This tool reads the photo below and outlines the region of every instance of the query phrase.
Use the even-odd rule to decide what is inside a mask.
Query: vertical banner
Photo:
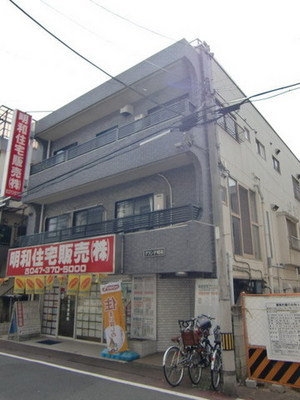
[[[47,277],[46,275],[45,285],[45,289],[47,290],[51,290],[53,288],[54,284],[55,276],[53,275],[48,275]]]
[[[126,351],[128,350],[128,346],[127,341],[125,330],[125,324],[124,309],[122,299],[121,282],[119,281],[117,282],[112,282],[105,285],[101,285],[102,308],[103,312],[103,320],[106,343],[109,353],[116,353]]]
[[[25,286],[25,277],[16,277],[14,281],[14,294],[24,294]]]
[[[73,275],[73,274],[68,276],[68,281],[66,293],[68,295],[77,295],[79,286],[79,275]]]
[[[44,294],[45,288],[45,277],[43,276],[34,276],[34,293],[36,294],[40,294],[40,295]]]
[[[91,288],[92,280],[92,275],[80,275],[79,292],[78,291],[79,296],[85,296],[89,294]]]
[[[4,171],[6,171],[6,175],[3,180],[2,196],[10,197],[17,200],[20,200],[22,195],[24,183],[26,166],[27,166],[27,160],[32,118],[31,116],[18,110],[15,110],[9,142],[9,144]]]
[[[25,277],[25,293],[28,294],[34,294],[35,292],[35,284],[34,277],[30,277],[32,276],[28,277]]]

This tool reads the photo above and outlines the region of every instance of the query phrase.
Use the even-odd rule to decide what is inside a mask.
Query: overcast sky
[[[238,85],[248,96],[276,88],[300,82],[300,0],[186,0],[181,2],[169,0],[15,0],[13,1],[63,41],[111,75],[116,75],[184,37],[188,41],[199,39],[208,43],[217,60]],[[33,117],[38,120],[44,116],[46,112],[53,111],[107,80],[108,76],[96,69],[67,49],[28,18],[8,0],[0,0],[1,25],[0,70],[1,77],[0,104],[32,113]],[[300,90],[293,90],[279,96],[256,102],[256,106],[297,157],[300,158],[300,111]]]

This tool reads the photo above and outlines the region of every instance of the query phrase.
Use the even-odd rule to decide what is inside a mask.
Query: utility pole
[[[207,45],[201,44],[198,48],[202,73],[202,79],[204,86],[204,108],[205,112],[203,126],[206,137],[208,150],[208,164],[210,172],[211,188],[212,216],[215,229],[215,248],[217,277],[219,290],[219,321],[217,321],[221,328],[221,332],[225,334],[229,342],[233,343],[233,334],[232,313],[231,308],[232,304],[231,295],[231,283],[229,279],[228,269],[224,236],[222,208],[220,192],[221,181],[220,180],[220,172],[218,168],[219,159],[216,132],[214,109],[215,102],[211,85],[212,79],[212,56]],[[231,395],[236,395],[236,380],[235,357],[233,345],[228,347],[222,352],[223,364],[223,378],[224,382],[223,387],[224,393]]]

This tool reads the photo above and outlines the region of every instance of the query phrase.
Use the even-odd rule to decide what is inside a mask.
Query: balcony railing
[[[290,236],[290,247],[291,249],[300,251],[300,238],[294,237],[295,236]]]
[[[40,245],[48,243],[60,242],[95,236],[120,233],[132,232],[140,230],[148,230],[185,222],[191,220],[197,220],[201,218],[202,214],[202,208],[192,205],[187,205],[185,206],[161,210],[133,216],[104,221],[100,223],[73,227],[57,231],[52,231],[26,236],[19,237],[17,245],[19,247],[26,247],[36,245]]]
[[[187,108],[187,100],[182,100],[170,105],[166,108],[161,109],[156,112],[150,114],[145,117],[119,128],[109,130],[93,139],[80,145],[71,148],[64,152],[44,160],[41,162],[31,166],[31,175],[35,174],[56,165],[79,156],[95,149],[117,141],[145,129],[168,120],[184,113]]]

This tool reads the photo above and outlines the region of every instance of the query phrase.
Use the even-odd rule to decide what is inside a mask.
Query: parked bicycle
[[[195,318],[187,320],[178,320],[180,331],[180,335],[172,338],[172,341],[177,344],[168,348],[165,352],[163,358],[163,367],[164,375],[168,383],[174,387],[179,385],[183,378],[185,368],[187,368],[191,382],[197,386],[200,382],[202,374],[202,368],[210,366],[212,387],[216,390],[220,388],[222,377],[221,333],[218,325],[213,329],[214,337],[214,345],[212,345],[209,338],[212,325],[211,321],[215,318],[202,314]]]

